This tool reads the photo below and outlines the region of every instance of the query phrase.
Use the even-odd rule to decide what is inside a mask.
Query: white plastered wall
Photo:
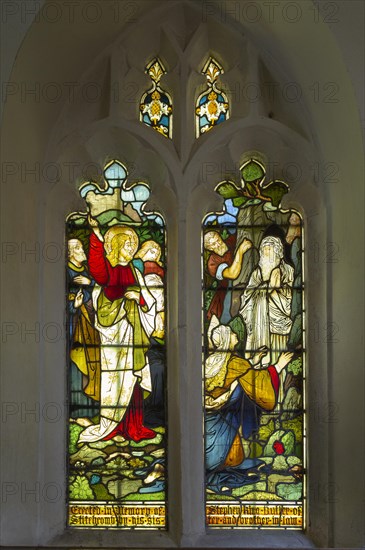
[[[292,24],[283,15],[284,1],[275,16],[259,1],[260,17],[254,24],[246,2],[168,2],[150,0],[123,4],[130,18],[115,17],[114,2],[101,2],[102,17],[93,25],[77,10],[72,25],[66,9],[55,23],[42,15],[31,25],[18,51],[10,79],[21,92],[8,95],[3,121],[2,282],[2,488],[1,541],[4,546],[154,546],[277,547],[310,546],[359,547],[363,542],[363,503],[364,375],[361,349],[363,284],[362,266],[363,178],[361,131],[357,100],[331,25],[315,20],[311,2],[302,3],[301,17]],[[259,150],[277,176],[292,176],[291,192],[285,204],[303,211],[307,236],[306,276],[307,280],[308,338],[309,523],[307,537],[295,533],[245,532],[206,534],[204,523],[200,361],[200,222],[206,212],[222,207],[213,187],[225,176],[236,177],[245,152]],[[150,182],[153,202],[167,218],[169,253],[168,282],[169,314],[169,475],[170,529],[167,534],[66,532],[65,525],[65,341],[58,331],[64,322],[64,219],[68,213],[83,207],[76,191],[87,163],[101,164],[113,155],[128,163],[132,177]],[[227,68],[223,80],[232,91],[232,119],[195,143],[193,123],[194,88],[204,81],[197,71],[209,52],[218,55]],[[171,143],[137,121],[139,96],[150,85],[142,69],[149,55],[160,54],[171,71],[162,82],[173,95],[175,104],[174,139]],[[45,90],[51,81],[65,90],[64,83],[76,82],[76,97],[69,102],[65,93],[56,101],[21,93],[23,83]],[[269,77],[277,82],[277,96],[248,101],[246,83],[255,83],[261,90]],[[292,81],[303,91],[300,101],[283,100],[281,91]],[[81,92],[89,82],[97,83],[102,91],[98,101],[87,101]],[[338,83],[337,102],[326,102],[326,83]],[[302,171],[296,178],[287,166],[292,163]],[[60,181],[54,181],[54,166],[61,170]]]

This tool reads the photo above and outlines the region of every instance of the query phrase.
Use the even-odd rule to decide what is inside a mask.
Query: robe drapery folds
[[[70,351],[70,358],[76,365],[81,372],[86,378],[87,382],[83,390],[86,395],[97,401],[100,401],[100,338],[99,334],[92,324],[89,312],[85,304],[82,304],[78,313],[78,318],[73,333],[72,347]],[[75,295],[70,295],[69,299],[74,299]]]
[[[93,292],[93,301],[96,312],[95,326],[100,335],[101,345],[101,380],[100,403],[100,424],[85,429],[80,436],[80,441],[96,441],[104,438],[111,434],[124,417],[133,397],[133,405],[135,409],[143,407],[134,390],[136,383],[147,392],[151,392],[151,377],[147,354],[149,346],[149,339],[154,329],[156,310],[155,300],[146,285],[143,276],[133,264],[112,266],[105,258],[103,244],[93,233],[90,238],[89,264],[91,273],[97,283]],[[132,299],[126,299],[125,292],[134,290],[139,292],[139,303]],[[142,426],[135,439],[143,438],[144,427]],[[138,414],[136,418],[141,422],[142,416]],[[153,434],[149,429],[149,437]]]
[[[271,357],[267,357],[267,362],[275,362],[281,351],[286,349],[287,340],[292,326],[291,314],[292,288],[294,277],[294,269],[282,260],[279,265],[281,282],[279,288],[270,288],[269,282],[263,279],[261,268],[257,267],[252,273],[245,291],[241,299],[240,315],[245,323],[247,331],[246,349],[248,354],[259,349],[263,346],[267,346],[272,352]]]
[[[205,403],[207,410],[216,410],[220,408],[227,402],[237,386],[239,384],[248,398],[249,398],[260,407],[269,411],[275,407],[278,389],[279,389],[279,376],[274,366],[263,369],[254,369],[248,361],[244,359],[234,355],[230,352],[227,364],[224,368],[225,374],[222,386],[217,386],[206,393]],[[205,382],[209,383],[209,379]]]
[[[220,325],[207,333],[211,342],[217,350],[209,356],[205,363],[205,406],[206,410],[205,425],[206,442],[205,447],[206,466],[208,475],[207,484],[215,489],[225,467],[240,465],[244,457],[241,439],[239,435],[240,427],[245,438],[249,437],[253,430],[257,429],[260,409],[269,411],[274,409],[277,401],[279,385],[279,376],[274,366],[264,369],[256,369],[246,360],[233,354],[228,346],[229,336],[232,332],[228,326]]]
[[[69,290],[68,298],[70,350],[70,359],[76,366],[83,376],[82,381],[82,388],[85,395],[96,401],[100,401],[100,337],[98,332],[94,327],[95,314],[91,299],[94,283],[91,279],[89,285],[80,285],[74,281],[74,278],[81,275],[89,279],[91,278],[85,266],[78,267],[69,261],[67,269],[68,286]],[[79,290],[82,290],[83,298],[83,304],[78,308],[74,308],[74,301]]]
[[[228,250],[221,256],[214,252],[206,251],[206,265],[207,269],[205,285],[208,287],[212,286],[213,281],[217,281],[217,287],[214,291],[212,299],[207,311],[207,318],[209,321],[214,314],[220,319],[222,315],[224,307],[224,301],[227,294],[227,290],[229,285],[229,281],[223,277],[222,272],[227,267],[231,266],[234,258],[235,236],[231,235],[224,241],[228,248]]]

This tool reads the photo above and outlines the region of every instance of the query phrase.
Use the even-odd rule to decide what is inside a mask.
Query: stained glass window
[[[223,212],[207,214],[203,222],[202,256],[203,270],[203,374],[205,421],[206,522],[209,528],[265,528],[304,529],[305,484],[303,480],[305,465],[304,383],[305,379],[305,349],[303,263],[303,227],[301,215],[293,209],[284,210],[281,206],[282,197],[290,190],[284,181],[265,182],[265,165],[251,158],[241,168],[241,186],[227,180],[219,184],[215,190],[225,199]]]
[[[80,187],[80,194],[86,204],[86,212],[74,212],[68,216],[66,228],[68,249],[67,280],[69,403],[68,506],[68,526],[83,528],[166,529],[166,488],[165,481],[166,459],[165,386],[166,354],[165,349],[165,276],[166,240],[164,219],[158,212],[148,212],[144,206],[151,193],[147,184],[140,182],[127,186],[128,171],[121,162],[113,160],[104,167],[104,186],[89,181]]]
[[[172,100],[169,94],[165,91],[161,89],[160,84],[161,77],[167,73],[160,59],[156,58],[146,66],[145,72],[150,76],[152,83],[152,87],[146,92],[143,95],[140,102],[140,120],[166,137],[172,138]]]
[[[228,119],[230,115],[229,106],[229,102],[226,94],[217,87],[217,78],[225,72],[222,67],[214,58],[210,57],[204,65],[202,72],[207,78],[207,89],[200,94],[196,102],[196,138],[210,130],[215,126]]]

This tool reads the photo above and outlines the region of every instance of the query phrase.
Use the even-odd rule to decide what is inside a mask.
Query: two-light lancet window
[[[201,240],[202,276],[202,326],[202,369],[204,428],[205,498],[206,525],[211,529],[255,528],[304,529],[306,435],[304,419],[305,341],[303,265],[304,242],[302,217],[298,211],[281,207],[282,199],[290,190],[285,181],[267,181],[265,164],[250,157],[240,167],[240,181],[223,180],[215,189],[223,200],[223,211],[207,213],[202,222]],[[73,528],[142,529],[166,530],[168,526],[168,463],[166,397],[166,348],[168,344],[166,274],[169,259],[165,221],[161,213],[145,208],[151,192],[146,182],[130,180],[125,164],[114,158],[105,164],[102,182],[85,181],[79,190],[86,211],[69,214],[66,225],[68,248],[67,278],[69,425],[68,456],[68,526]],[[230,118],[230,105],[217,80],[224,70],[213,58],[207,60],[202,70],[207,80],[206,88],[196,95],[195,116],[196,138]],[[173,97],[162,88],[161,79],[167,70],[157,57],[145,68],[153,84],[140,100],[140,120],[166,137],[173,138]]]

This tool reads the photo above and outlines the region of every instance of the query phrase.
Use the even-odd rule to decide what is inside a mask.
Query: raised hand
[[[126,298],[130,300],[135,300],[138,304],[140,300],[140,296],[139,292],[131,290],[126,292],[125,293],[125,298]]]
[[[101,233],[99,226],[98,221],[89,214],[88,213],[88,217],[87,217],[89,225],[92,229],[94,233],[98,238],[101,242],[104,242],[104,239]]]
[[[81,289],[79,289],[79,290],[75,297],[74,302],[74,307],[77,308],[81,307],[81,306],[83,302],[83,293]]]
[[[77,275],[79,276],[74,277],[73,282],[77,283],[75,284],[85,285],[89,285],[91,284],[91,280],[85,276],[81,275]]]
[[[280,268],[278,267],[274,269],[273,270],[270,277],[269,288],[273,289],[274,288],[280,288],[281,284],[281,277]]]
[[[89,214],[88,214],[87,218],[88,220],[89,226],[93,228],[97,228],[98,226],[98,221]]]
[[[267,346],[262,346],[257,351],[252,357],[250,360],[251,363],[254,368],[259,369],[262,358],[267,354],[269,350]]]
[[[294,354],[293,352],[283,352],[279,357],[277,362],[275,366],[278,373],[280,373],[288,364],[291,360]]]
[[[253,246],[253,244],[249,239],[245,238],[244,238],[242,242],[239,246],[239,249],[242,254],[243,254]]]

